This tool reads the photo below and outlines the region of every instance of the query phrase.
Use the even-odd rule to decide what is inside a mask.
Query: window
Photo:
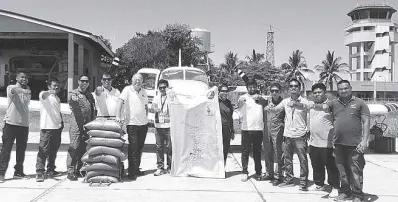
[[[364,72],[364,81],[370,81],[371,79],[371,73],[367,72]]]
[[[185,79],[183,77],[183,70],[181,69],[176,69],[174,70],[168,70],[163,72],[161,76],[162,79],[169,80],[181,80]]]
[[[194,70],[186,70],[186,76],[185,74],[186,80],[190,80],[201,81],[207,84],[208,82],[207,75],[204,73],[200,71]]]
[[[362,19],[367,19],[368,17],[368,12],[364,11],[359,13],[359,18]]]
[[[386,19],[387,17],[387,12],[379,12],[379,18],[382,19]]]
[[[143,79],[143,88],[147,90],[154,90],[155,88],[156,78],[156,74],[148,73],[139,73],[142,75]]]

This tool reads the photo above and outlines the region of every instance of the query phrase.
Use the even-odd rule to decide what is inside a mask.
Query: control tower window
[[[359,19],[365,19],[369,18],[368,13],[369,12],[360,12],[359,15]]]
[[[377,17],[378,19],[378,12],[370,12],[370,18],[376,19]]]
[[[387,17],[387,12],[379,12],[379,18],[382,19],[386,19]]]

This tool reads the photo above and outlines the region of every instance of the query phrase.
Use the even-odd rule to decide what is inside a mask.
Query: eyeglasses
[[[299,87],[299,85],[289,85],[290,88],[297,87]]]
[[[89,83],[89,80],[79,80],[84,83]]]
[[[279,93],[279,90],[270,90],[271,93]]]
[[[113,79],[110,78],[102,78],[103,81],[109,81]]]

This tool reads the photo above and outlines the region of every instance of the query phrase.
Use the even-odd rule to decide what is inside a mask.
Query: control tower
[[[390,6],[383,4],[370,4],[366,5],[361,5],[350,11],[347,15],[351,18],[352,22],[345,28],[345,45],[349,47],[349,64],[351,80],[356,81],[384,81],[382,82],[393,81],[398,82],[398,68],[395,62],[395,44],[398,43],[398,23],[394,23],[391,19],[396,10]]]

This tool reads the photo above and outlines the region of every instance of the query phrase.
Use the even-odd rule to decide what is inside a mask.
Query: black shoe
[[[26,175],[22,172],[20,173],[14,172],[14,174],[13,178],[16,179],[30,179],[30,177]]]
[[[280,184],[284,182],[281,180],[276,179],[272,181],[272,185],[274,186],[278,186]]]
[[[57,177],[61,175],[62,174],[56,171],[52,171],[54,170],[50,171],[47,171],[46,173],[50,178]]]
[[[285,182],[287,181],[280,183],[282,184],[277,185],[282,188],[290,187],[294,187],[295,186],[293,182]]]
[[[307,186],[301,185],[299,189],[301,191],[308,191],[308,190]]]
[[[262,180],[267,181],[274,181],[275,180],[273,176],[269,175],[265,175],[267,176],[263,176],[262,179]]]
[[[43,182],[44,180],[44,175],[42,174],[37,174],[36,177],[36,182]]]
[[[75,174],[71,173],[69,173],[67,177],[67,179],[69,179],[71,181],[77,181],[78,179],[78,178]]]
[[[144,176],[144,172],[139,170],[134,173],[138,176]]]
[[[130,175],[129,173],[128,178],[129,179],[132,181],[136,181],[137,179],[137,175]]]

